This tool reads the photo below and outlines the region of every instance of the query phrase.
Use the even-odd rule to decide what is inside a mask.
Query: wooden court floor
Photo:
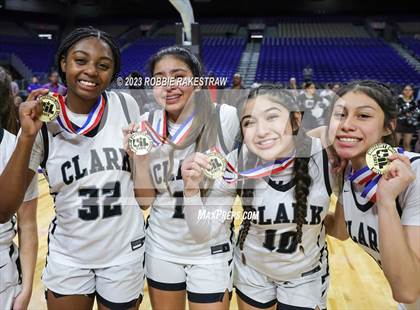
[[[333,310],[343,310],[376,309],[381,310],[396,309],[396,303],[392,300],[391,291],[381,271],[374,261],[350,240],[343,242],[330,238],[328,242],[330,257],[330,272],[331,276],[329,293],[328,298],[328,309]],[[32,298],[29,307],[30,310],[39,310],[46,309],[46,305],[43,292],[44,288],[40,278],[44,266],[47,249],[47,240],[48,226],[53,216],[54,211],[52,205],[52,200],[48,193],[48,183],[40,176],[39,185],[40,196],[39,194],[37,218],[38,222],[39,249]],[[149,298],[146,285],[144,298],[140,309],[145,310],[151,309]],[[237,310],[235,293],[231,303],[231,309]]]

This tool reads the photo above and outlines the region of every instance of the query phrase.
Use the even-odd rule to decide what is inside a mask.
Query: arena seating
[[[302,71],[307,65],[311,66],[314,72],[313,79],[318,82],[345,82],[356,79],[376,79],[381,81],[395,84],[412,83],[420,83],[420,73],[416,72],[393,48],[380,38],[362,38],[264,38],[260,52],[260,56],[256,76],[256,81],[287,82],[291,76],[295,76],[301,83]]]
[[[420,60],[420,36],[418,37],[408,35],[404,35],[399,37],[401,43],[408,49]]]
[[[239,63],[241,56],[246,44],[245,39],[243,38],[208,37],[202,40],[202,55],[207,73],[211,71],[217,76],[221,76],[231,78],[235,72]],[[175,42],[173,38],[160,37],[158,38],[143,38],[135,42],[122,52],[122,75],[128,75],[131,71],[135,70],[147,73],[146,63],[150,56],[162,47],[173,45]]]
[[[34,38],[26,37],[0,36],[0,53],[14,53],[22,60],[25,65],[35,73],[44,73],[48,72],[53,64],[56,50],[58,46],[56,41],[52,40],[43,40]]]

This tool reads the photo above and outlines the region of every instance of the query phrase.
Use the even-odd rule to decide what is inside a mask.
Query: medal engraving
[[[383,143],[379,143],[374,145],[370,147],[366,154],[366,162],[368,167],[374,172],[378,174],[384,174],[388,168],[390,164],[390,160],[388,158],[391,154],[395,154],[398,152],[394,148],[387,144]]]
[[[60,105],[58,100],[56,97],[49,95],[44,95],[39,98],[39,99],[42,105],[42,113],[40,117],[38,118],[43,122],[49,122],[55,120],[58,116],[60,112]]]
[[[212,153],[208,154],[210,168],[204,169],[204,173],[208,178],[212,179],[216,179],[222,176],[223,175],[226,168],[226,162],[223,156],[222,155],[218,153],[212,152]]]
[[[153,145],[152,140],[147,133],[143,132],[134,132],[130,137],[128,141],[129,146],[132,151],[137,155],[143,155],[148,154],[151,150]]]

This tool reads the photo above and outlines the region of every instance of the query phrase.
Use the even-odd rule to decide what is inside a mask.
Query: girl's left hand
[[[376,193],[378,202],[388,202],[395,201],[399,194],[403,191],[414,181],[416,177],[413,171],[408,157],[400,154],[394,154],[389,157],[391,161],[390,166],[387,171],[378,182],[377,192]]]

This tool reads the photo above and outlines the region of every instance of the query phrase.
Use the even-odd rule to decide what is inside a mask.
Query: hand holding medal
[[[397,154],[397,152],[394,148],[387,144],[383,143],[379,143],[370,147],[366,154],[366,162],[369,169],[378,174],[385,174],[390,165],[391,161],[389,160],[389,156],[393,154]]]
[[[142,131],[137,131],[132,133],[130,137],[128,139],[128,145],[131,150],[137,155],[141,155],[140,156],[148,154],[151,150],[153,145],[152,140],[147,133],[148,132]]]
[[[128,127],[123,129],[124,139],[124,143],[126,150],[130,150],[132,152],[136,155],[142,156],[148,154],[152,150],[153,146],[157,146],[162,145],[163,141],[160,136],[156,133],[150,124],[146,121],[143,121],[138,124],[131,123]]]
[[[20,104],[19,109],[19,116],[22,132],[21,137],[34,137],[42,126],[42,123],[39,118],[42,113],[42,108],[41,104],[39,100],[37,100],[40,96],[48,94],[48,89],[38,89],[30,93],[26,101]]]
[[[222,177],[226,169],[226,161],[224,157],[215,149],[213,149],[206,153],[208,160],[209,163],[207,167],[203,171],[206,177],[207,177],[214,180],[218,178]]]
[[[349,176],[350,181],[359,185],[363,186],[363,190],[361,196],[367,199],[373,203],[376,203],[377,197],[378,184],[383,183],[392,178],[398,177],[398,172],[394,171],[399,166],[408,159],[401,154],[405,153],[401,147],[396,149],[385,143],[379,143],[370,147],[366,154],[366,160],[367,166],[364,167],[356,171],[353,170]],[[393,188],[389,188],[389,192],[393,192]],[[386,196],[387,194],[381,196]],[[409,160],[408,165],[409,167]]]
[[[38,99],[42,106],[42,113],[39,118],[42,122],[49,122],[55,120],[58,116],[61,110],[60,105],[58,98],[50,94],[45,94],[47,95],[40,96]]]

